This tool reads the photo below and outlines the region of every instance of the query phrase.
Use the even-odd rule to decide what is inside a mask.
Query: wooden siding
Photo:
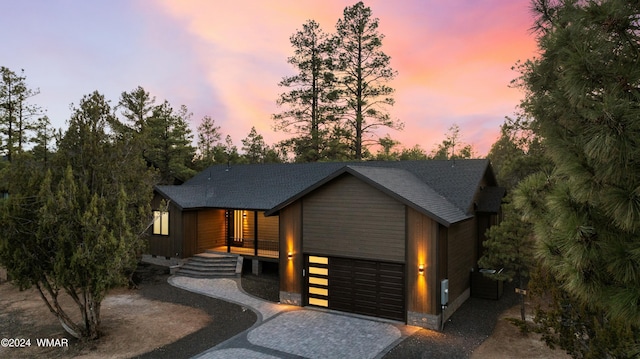
[[[301,248],[302,234],[302,201],[297,201],[280,211],[279,218],[279,225],[280,241],[279,245],[280,251],[279,259],[280,289],[281,292],[295,293],[302,294],[303,287],[302,280],[302,271],[304,264],[304,259]],[[292,259],[288,259],[288,252],[292,252]]]
[[[243,239],[255,239],[255,212],[246,210],[242,211],[243,215],[242,236]]]
[[[438,292],[437,299],[438,313],[441,312],[441,305],[445,303],[441,303],[441,282],[443,279],[447,279],[449,275],[448,270],[448,228],[438,223],[437,256],[438,256],[437,263],[437,294]]]
[[[258,213],[258,232],[259,240],[274,241],[279,241],[279,216],[273,216],[265,217],[263,211],[258,212]]]
[[[183,214],[183,232],[182,236],[183,242],[183,258],[194,256],[193,255],[198,253],[197,244],[197,227],[198,211],[184,211]]]
[[[413,312],[420,313],[437,314],[439,310],[439,300],[438,255],[437,247],[439,226],[437,222],[411,208],[407,208],[407,267],[408,305],[407,310]],[[424,265],[424,274],[420,276],[418,268],[420,264]]]
[[[152,255],[168,257],[180,257],[182,250],[181,246],[182,240],[182,212],[178,207],[171,203],[168,205],[169,217],[169,235],[153,235],[153,227],[150,227],[148,231],[148,245],[147,252]],[[160,208],[163,197],[156,193],[151,203],[151,210],[158,210],[165,208]]]
[[[197,213],[197,252],[200,253],[212,248],[225,245],[226,243],[226,219],[224,210],[199,210]]]
[[[467,289],[470,288],[470,279],[471,269],[476,266],[476,251],[477,223],[475,218],[452,225],[448,231],[448,268],[449,290],[449,302],[453,301]]]
[[[405,210],[403,205],[378,190],[350,175],[344,175],[320,188],[303,199],[303,246],[304,252],[313,254],[399,262],[405,262]]]

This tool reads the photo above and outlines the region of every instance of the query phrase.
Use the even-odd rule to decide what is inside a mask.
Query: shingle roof
[[[487,187],[482,189],[478,197],[477,202],[477,206],[476,210],[479,212],[497,213],[499,210],[502,203],[502,200],[506,193],[505,188],[501,187]]]
[[[488,160],[468,160],[442,161],[428,160],[430,161],[338,162],[236,165],[217,165],[208,168],[180,186],[156,186],[157,191],[184,209],[193,208],[223,208],[264,210],[270,212],[275,212],[289,203],[343,173],[349,173],[372,185],[398,200],[427,214],[445,225],[469,218],[468,212],[473,207],[473,198],[486,171],[491,169]]]

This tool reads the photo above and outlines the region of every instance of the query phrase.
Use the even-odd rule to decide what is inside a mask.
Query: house
[[[149,243],[150,255],[185,258],[207,250],[237,253],[252,261],[257,271],[262,261],[279,261],[280,302],[303,306],[307,305],[396,320],[436,330],[470,295],[470,272],[476,269],[486,229],[498,221],[504,189],[498,186],[489,160],[444,161],[331,162],[325,163],[235,165],[211,166],[180,186],[157,186],[153,206],[155,220]]]

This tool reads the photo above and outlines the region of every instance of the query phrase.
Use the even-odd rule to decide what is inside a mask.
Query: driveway
[[[254,311],[258,316],[258,320],[251,328],[212,348],[196,356],[196,358],[211,359],[240,357],[249,359],[256,358],[380,358],[398,343],[419,329],[396,322],[385,321],[374,318],[356,316],[330,311],[303,308],[269,302],[246,294],[234,279],[223,278],[209,279],[199,279],[175,276],[168,279],[171,285],[194,292],[235,303]]]

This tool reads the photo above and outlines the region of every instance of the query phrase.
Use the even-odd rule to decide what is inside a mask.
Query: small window
[[[169,235],[169,213],[165,211],[153,211],[154,222],[153,223],[153,235]]]

